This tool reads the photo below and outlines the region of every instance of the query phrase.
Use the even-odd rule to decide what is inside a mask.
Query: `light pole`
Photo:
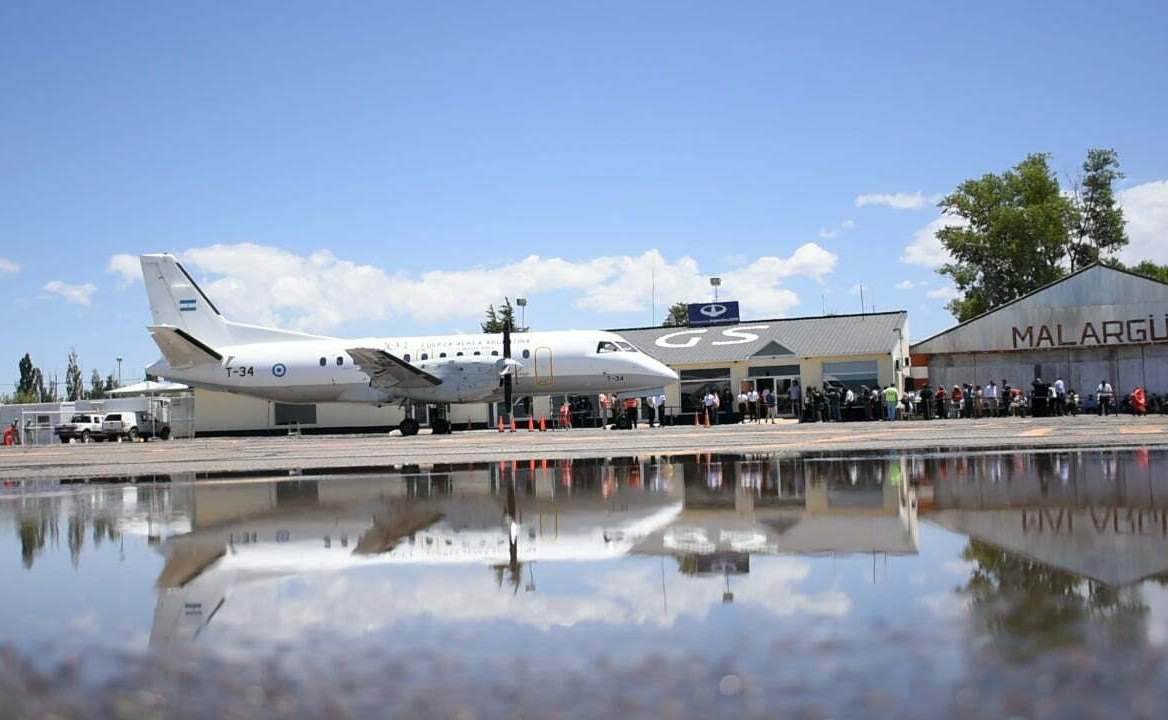
[[[123,357],[116,357],[117,367],[118,387],[122,387],[122,367]]]
[[[527,299],[524,297],[518,297],[516,300],[516,305],[520,308],[521,312],[521,327],[526,327],[525,322],[525,310],[527,303]]]
[[[718,302],[718,289],[721,284],[721,277],[710,277],[709,280],[710,285],[713,287],[714,293],[714,303]]]

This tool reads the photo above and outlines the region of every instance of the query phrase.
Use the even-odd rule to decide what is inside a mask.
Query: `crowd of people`
[[[900,392],[894,385],[873,388],[863,385],[856,391],[838,384],[824,382],[822,390],[813,387],[808,393],[801,420],[810,421],[925,419],[959,419],[1022,416],[1042,417],[1076,415],[1084,413],[1106,416],[1121,413],[1139,415],[1168,413],[1168,397],[1149,393],[1139,385],[1123,396],[1118,394],[1110,382],[1104,378],[1086,397],[1058,377],[1052,384],[1037,376],[1028,387],[1012,385],[1004,378],[1000,384],[995,381],[982,385],[967,383],[951,387],[924,385],[920,390]]]
[[[741,423],[774,423],[777,418],[792,415],[802,422],[826,422],[921,419],[925,420],[1028,416],[1039,417],[1087,414],[1112,415],[1120,413],[1139,415],[1168,413],[1168,395],[1150,394],[1142,387],[1136,387],[1126,394],[1118,394],[1108,380],[1103,380],[1085,396],[1058,377],[1053,383],[1037,377],[1027,386],[1011,384],[1005,379],[980,385],[966,383],[950,387],[926,385],[917,390],[902,390],[894,385],[849,387],[837,381],[824,381],[821,386],[803,389],[796,380],[779,392],[745,383],[737,395],[709,386],[693,398],[699,403],[696,422],[709,425],[730,421]],[[617,399],[614,395],[600,394],[601,423],[635,428],[646,422],[651,426],[665,424],[667,411],[665,396]],[[561,418],[561,426],[571,427],[571,421]]]

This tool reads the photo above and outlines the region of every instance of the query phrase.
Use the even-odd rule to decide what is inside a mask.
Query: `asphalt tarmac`
[[[447,436],[349,435],[201,438],[191,440],[0,447],[0,481],[49,478],[93,478],[182,473],[203,474],[321,469],[372,468],[407,464],[426,465],[488,461],[708,453],[777,453],[877,451],[921,451],[1064,448],[1068,449],[1168,447],[1168,417],[1083,416],[1055,418],[1007,418],[964,420],[800,424],[793,421],[704,427],[679,426],[628,431],[585,429],[545,432],[468,431]]]

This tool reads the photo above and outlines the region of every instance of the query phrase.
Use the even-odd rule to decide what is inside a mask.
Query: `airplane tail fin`
[[[167,254],[149,254],[139,256],[155,327],[166,326],[180,330],[188,337],[195,338],[207,348],[256,342],[274,342],[320,338],[306,334],[233,322],[226,319],[174,256]]]
[[[188,335],[199,339],[212,347],[232,344],[232,335],[227,321],[177,260],[172,255],[142,255],[140,259],[144,280],[150,303],[154,326],[168,326],[180,329]]]

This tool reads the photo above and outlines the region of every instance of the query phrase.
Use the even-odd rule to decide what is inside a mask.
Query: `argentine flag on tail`
[[[196,299],[179,299],[179,311],[196,311]]]

